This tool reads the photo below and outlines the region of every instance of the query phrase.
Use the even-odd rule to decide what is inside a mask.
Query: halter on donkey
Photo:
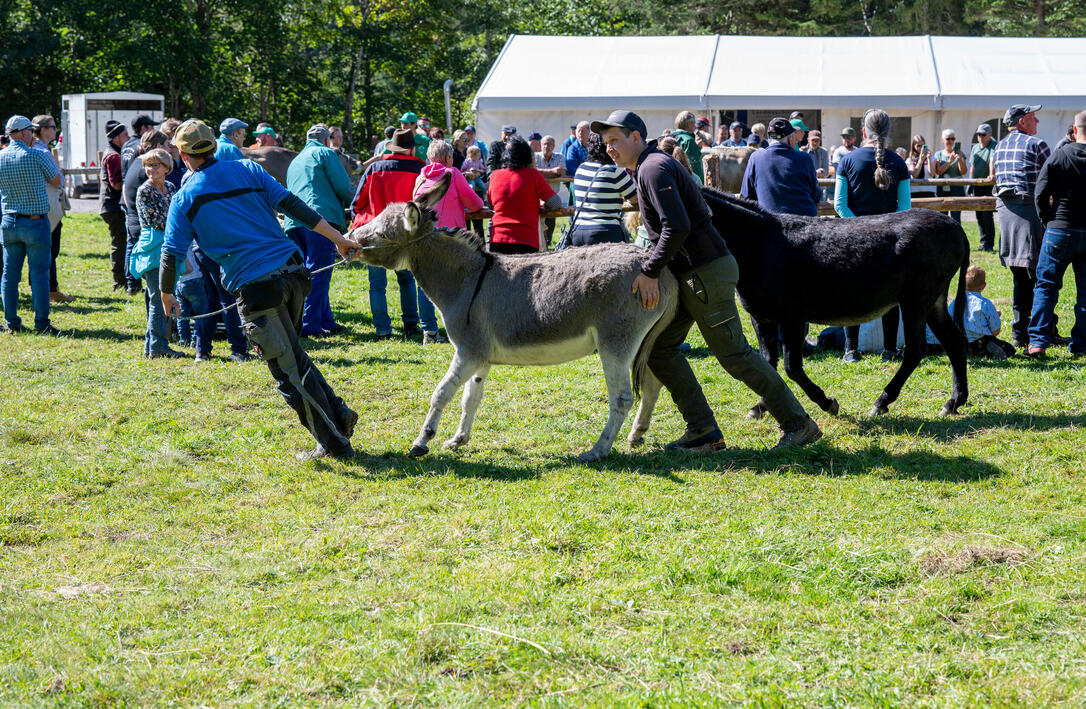
[[[447,175],[428,191],[418,195],[414,202],[391,204],[373,221],[352,231],[349,236],[360,245],[365,263],[386,268],[411,270],[421,288],[440,310],[455,351],[451,365],[432,396],[430,410],[410,454],[426,455],[429,441],[436,435],[441,414],[459,387],[465,385],[459,429],[443,446],[454,450],[467,443],[489,369],[494,364],[537,365],[557,364],[599,352],[609,396],[609,418],[595,445],[579,457],[583,462],[601,459],[609,453],[643,380],[655,379],[647,373],[647,357],[656,338],[672,319],[678,302],[678,285],[669,272],[660,278],[660,303],[655,310],[645,310],[630,288],[640,270],[645,251],[629,244],[608,244],[519,257],[485,253],[481,240],[470,231],[452,233],[434,228],[435,215],[431,208],[443,198],[451,181]]]

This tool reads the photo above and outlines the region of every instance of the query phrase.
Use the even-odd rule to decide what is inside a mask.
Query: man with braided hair
[[[305,299],[312,285],[298,248],[284,233],[276,218],[276,211],[283,212],[334,243],[339,254],[347,258],[356,246],[295,195],[285,189],[257,164],[249,160],[221,161],[214,159],[216,144],[211,128],[195,118],[179,125],[173,139],[192,174],[174,197],[169,210],[161,262],[160,283],[164,311],[170,315],[180,314],[173,292],[178,268],[194,239],[206,255],[222,267],[224,288],[236,295],[241,322],[249,338],[259,349],[278,385],[278,389],[317,442],[316,448],[297,454],[299,461],[329,456],[345,458],[353,455],[350,439],[358,417],[333,391],[301,346],[298,339]]]

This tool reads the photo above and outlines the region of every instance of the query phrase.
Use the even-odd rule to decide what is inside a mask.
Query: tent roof
[[[618,106],[637,109],[742,105],[748,108],[833,108],[875,105],[897,110],[1002,109],[1014,102],[1039,101],[1047,108],[1069,110],[1080,107],[1086,99],[1086,38],[994,38],[918,36],[896,37],[772,37],[706,35],[657,37],[559,37],[514,35],[510,37],[476,95],[475,110],[609,109]]]

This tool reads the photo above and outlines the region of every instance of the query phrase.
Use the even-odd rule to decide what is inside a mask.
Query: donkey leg
[[[599,438],[593,447],[579,456],[578,461],[587,462],[600,460],[609,454],[619,431],[633,403],[633,395],[630,374],[635,352],[625,353],[621,355],[611,352],[609,348],[598,344],[599,353],[609,396],[609,415],[608,420]]]
[[[458,351],[454,356],[448,371],[435,390],[432,396],[430,409],[418,437],[413,444],[409,454],[413,457],[422,456],[429,452],[427,444],[435,436],[442,412],[457,390],[468,376],[479,368],[480,362],[462,359]]]
[[[942,307],[938,302],[929,317],[928,322],[934,334],[946,352],[952,366],[952,394],[940,412],[941,417],[957,413],[959,408],[967,403],[968,395],[966,343],[964,334],[957,326],[947,311],[944,298]]]
[[[839,413],[839,403],[835,398],[829,397],[825,394],[824,390],[812,381],[805,372],[802,361],[805,323],[789,323],[782,325],[784,337],[783,341],[784,363],[785,373],[792,381],[796,382],[808,397],[824,411],[835,416]]]
[[[925,308],[916,303],[914,298],[913,302],[903,300],[900,305],[905,339],[903,360],[898,370],[877,399],[869,415],[877,416],[888,412],[888,406],[897,399],[904,384],[921,361],[926,347],[926,341],[924,328],[930,308]]]
[[[628,437],[628,442],[631,447],[638,447],[644,444],[644,435],[649,428],[654,408],[658,400],[662,385],[661,381],[652,373],[651,368],[646,368],[646,375],[641,387],[641,402],[633,425]]]
[[[774,321],[764,320],[751,316],[751,322],[757,338],[760,352],[773,369],[777,368],[780,347],[781,343],[779,339],[779,324]],[[747,420],[757,420],[762,418],[768,411],[764,398],[760,398],[751,408],[746,415]]]
[[[462,399],[462,413],[458,430],[452,438],[444,442],[443,447],[447,449],[457,449],[469,442],[471,428],[481,400],[485,381],[490,369],[490,365],[485,365],[479,369],[468,379]]]

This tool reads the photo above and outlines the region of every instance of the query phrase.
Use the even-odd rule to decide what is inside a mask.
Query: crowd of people
[[[841,130],[841,144],[830,151],[799,112],[750,127],[735,121],[710,137],[708,120],[683,110],[666,133],[651,139],[636,114],[618,111],[606,121],[574,123],[563,143],[534,131],[524,138],[513,125],[502,126],[500,138],[486,145],[469,124],[446,140],[444,131],[412,112],[405,112],[377,144],[355,189],[338,155],[343,131],[325,124],[312,125],[281,186],[241,151],[281,144],[271,125],[259,124],[248,147],[248,124],[232,116],[220,122],[218,136],[199,119],[155,121],[143,114],[126,125],[111,120],[104,128],[110,150],[101,164],[100,214],[109,232],[113,288],[145,297],[147,316],[143,352],[149,358],[187,356],[170,346],[176,317],[176,340],[205,362],[220,318],[235,362],[251,359],[250,342],[258,346],[286,398],[319,443],[312,455],[338,454],[348,448],[355,416],[324,382],[297,340],[342,332],[329,304],[331,265],[352,249],[343,232],[373,221],[390,203],[407,201],[446,177],[451,185],[437,208],[439,228],[483,230],[480,210],[492,209],[487,240],[491,253],[524,254],[550,249],[556,224],[541,213],[568,203],[574,212],[556,248],[628,241],[632,230],[651,251],[638,292],[649,307],[655,273],[676,263],[677,252],[661,253],[660,242],[680,241],[685,259],[696,249],[692,233],[704,230],[704,257],[723,270],[711,277],[735,289],[720,237],[704,224],[694,188],[704,183],[703,149],[714,146],[757,148],[748,160],[740,194],[772,213],[813,216],[830,193],[838,216],[848,218],[910,209],[912,199],[931,190],[912,183],[926,177],[994,178],[993,186],[975,188],[974,194],[995,194],[1000,226],[999,255],[1014,277],[1012,343],[999,341],[1000,317],[982,296],[984,272],[970,270],[966,328],[976,353],[1004,357],[1019,349],[1036,358],[1064,340],[1057,335],[1054,308],[1067,266],[1074,267],[1079,296],[1069,350],[1077,357],[1086,353],[1086,111],[1077,115],[1067,142],[1054,152],[1036,136],[1038,106],[1016,104],[1002,118],[1008,134],[997,144],[990,124],[979,125],[968,155],[952,129],[942,131],[943,148],[932,152],[920,134],[896,151],[889,148],[890,117],[878,108],[865,113],[859,137],[851,126]],[[8,146],[0,152],[3,258],[2,301],[8,331],[26,330],[18,314],[18,289],[24,260],[28,266],[36,332],[57,335],[49,317],[51,302],[68,302],[55,277],[64,205],[63,176],[49,148],[57,134],[54,118],[14,116],[5,125]],[[397,271],[403,334],[429,344],[447,342],[433,305],[405,269]],[[665,386],[689,400],[688,433],[683,442],[714,440],[719,431],[697,401],[700,390],[670,352],[657,359]],[[377,339],[392,338],[385,269],[370,266],[369,301]],[[744,381],[766,381],[767,374],[745,360],[745,344],[732,337],[711,344],[726,369]],[[798,440],[812,439],[818,428],[782,392],[758,392],[778,399],[778,422]],[[884,359],[898,359],[896,309],[882,316]],[[711,340],[717,335],[694,308],[674,334],[676,351],[694,321]],[[992,213],[978,212],[982,250],[995,248]],[[859,360],[856,328],[844,329],[845,362]],[[681,237],[669,221],[683,213],[687,227]],[[660,198],[666,182],[682,205]],[[638,219],[623,219],[624,206],[636,207]],[[831,192],[818,186],[822,177],[835,178]],[[962,187],[948,186],[940,194],[963,195]]]

